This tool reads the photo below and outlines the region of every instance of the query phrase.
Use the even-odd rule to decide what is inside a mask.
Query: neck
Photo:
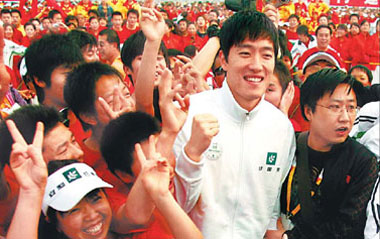
[[[322,142],[321,141],[318,136],[314,135],[312,130],[311,132],[310,130],[309,135],[307,142],[307,145],[314,150],[322,152],[328,152],[331,150],[332,146],[333,145],[326,144]]]
[[[96,127],[92,128],[92,133],[90,137],[84,141],[84,144],[89,148],[92,150],[96,151],[100,151],[100,141],[104,127],[99,127],[99,125],[96,125]]]

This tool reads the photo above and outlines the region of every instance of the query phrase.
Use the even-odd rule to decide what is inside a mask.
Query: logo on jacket
[[[219,159],[222,153],[222,149],[221,145],[216,142],[212,142],[209,148],[206,153],[206,155],[207,159],[211,160],[215,160]]]
[[[268,152],[267,155],[266,164],[269,165],[274,165],[276,164],[277,154],[278,153],[272,152]]]

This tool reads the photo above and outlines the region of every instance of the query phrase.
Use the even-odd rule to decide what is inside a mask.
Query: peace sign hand
[[[15,124],[12,120],[7,120],[6,124],[11,135],[15,143],[12,146],[12,151],[10,157],[10,166],[16,177],[21,189],[30,192],[43,192],[45,188],[48,174],[47,167],[42,155],[43,136],[44,130],[44,126],[42,122],[38,122],[32,144],[28,145],[22,135],[17,128]]]

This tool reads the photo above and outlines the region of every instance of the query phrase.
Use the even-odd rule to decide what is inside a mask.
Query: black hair
[[[237,45],[241,43],[247,38],[254,40],[261,38],[268,39],[273,43],[275,58],[277,58],[278,52],[278,36],[277,29],[270,19],[262,13],[250,10],[245,10],[236,13],[225,22],[222,27],[220,33],[220,38],[221,48],[227,61],[231,46]]]
[[[97,44],[96,38],[92,35],[86,32],[79,30],[73,30],[68,33],[67,34],[67,35],[71,41],[78,45],[81,50],[81,51],[85,50],[85,47],[90,46],[90,47],[98,45]]]
[[[288,68],[282,60],[277,60],[275,64],[274,73],[274,74],[278,79],[281,86],[282,91],[282,95],[284,93],[287,88],[288,85],[291,80],[291,75]]]
[[[168,49],[168,55],[169,57],[181,55],[185,55],[184,53],[177,49],[170,48],[172,49]]]
[[[106,35],[107,37],[107,41],[110,43],[116,43],[117,45],[117,49],[120,50],[120,40],[118,35],[116,31],[111,29],[105,29],[99,32],[99,36],[101,36]]]
[[[29,20],[30,22],[37,21],[40,25],[41,23],[41,22],[39,18],[33,18]]]
[[[91,16],[93,17],[90,17],[88,22],[90,23],[93,19],[99,20],[98,19],[98,17]]]
[[[121,52],[121,58],[124,65],[129,68],[133,71],[132,64],[133,60],[137,57],[143,54],[146,38],[143,33],[142,31],[139,31],[129,37],[124,43]],[[162,40],[161,42],[159,52],[161,52],[163,55],[165,59],[167,65],[169,65],[169,62],[167,50]]]
[[[331,23],[328,23],[328,25],[332,30],[336,30],[336,26],[333,22],[329,22]]]
[[[10,10],[11,14],[14,13],[15,13],[19,14],[20,18],[22,18],[22,14],[21,13],[18,9],[14,9]]]
[[[77,28],[79,25],[79,21],[77,17],[73,15],[67,15],[64,21],[65,23],[65,25],[69,26],[67,25],[71,22],[69,21],[75,20],[77,24],[76,25]]]
[[[84,61],[79,47],[69,39],[66,35],[54,34],[49,34],[44,36],[40,39],[33,42],[27,49],[25,55],[26,66],[29,76],[33,78],[36,77],[40,81],[45,82],[47,88],[51,86],[51,74],[56,68],[62,66],[69,67],[82,61]],[[41,88],[33,81],[40,102],[43,102],[45,97],[43,89]]]
[[[187,26],[189,22],[186,18],[183,18],[179,20],[178,23],[179,24],[181,22],[186,22]]]
[[[118,11],[114,11],[112,14],[112,15],[111,19],[112,18],[115,16],[121,16],[123,19],[123,17],[122,13]]]
[[[64,87],[64,98],[68,106],[81,121],[84,129],[87,130],[90,126],[81,120],[80,114],[94,114],[95,112],[96,92],[95,94],[96,84],[102,76],[115,76],[122,80],[120,73],[116,69],[109,65],[98,62],[92,62],[90,63],[84,63],[74,68],[72,72],[68,75],[66,83]]]
[[[138,19],[139,17],[139,12],[135,9],[132,8],[128,10],[127,15],[127,19],[128,17],[128,16],[132,13],[136,15]]]
[[[366,19],[362,20],[360,23],[360,26],[362,26],[366,23],[369,23],[368,20],[364,20]]]
[[[195,56],[197,49],[194,45],[189,45],[185,47],[184,52],[186,54],[191,57],[191,58]]]
[[[0,10],[1,15],[6,14],[11,14],[11,11],[9,9],[3,8],[2,10],[1,8],[1,12]]]
[[[288,22],[291,18],[296,18],[299,24],[300,20],[299,16],[295,14],[291,14],[288,18]]]
[[[352,23],[350,26],[350,28],[351,30],[353,26],[355,26],[359,28],[360,31],[360,25],[359,24],[355,22],[356,23]]]
[[[308,27],[305,25],[299,25],[297,28],[296,33],[299,35],[305,35],[310,36],[309,32],[308,31]]]
[[[357,17],[358,21],[359,21],[360,18],[358,14],[356,13],[352,13],[354,14],[350,14],[349,19],[350,21],[352,17]]]
[[[346,24],[339,24],[337,27],[337,29],[339,29],[343,30],[347,32],[348,29]]]
[[[135,150],[135,144],[140,143],[148,139],[150,135],[156,134],[160,132],[160,126],[157,120],[150,115],[143,112],[130,112],[123,114],[118,118],[111,121],[109,123],[105,128],[101,140],[100,148],[103,157],[107,163],[110,170],[115,173],[116,169],[134,176],[131,167],[134,161],[133,154]]]
[[[308,121],[305,112],[305,106],[309,106],[313,113],[316,107],[317,101],[322,98],[326,94],[333,94],[338,85],[342,84],[346,84],[350,85],[351,89],[349,89],[354,91],[358,97],[358,92],[361,92],[363,87],[362,84],[355,80],[353,77],[338,69],[325,68],[315,73],[310,75],[303,84],[300,90],[300,101],[301,111],[303,116],[306,121]],[[358,101],[358,105],[360,105],[360,99],[361,98],[357,97]]]
[[[319,25],[316,30],[315,33],[316,37],[317,36],[319,31],[324,28],[328,29],[330,33],[331,36],[332,34],[333,33],[331,28],[327,25]]]
[[[25,30],[27,26],[32,26],[35,31],[37,30],[34,24],[30,21],[29,21],[24,24],[24,28]]]
[[[51,19],[53,19],[55,15],[60,14],[61,14],[61,12],[55,9],[51,10],[50,10],[48,14],[48,17]]]
[[[366,73],[366,74],[368,77],[370,83],[371,83],[373,79],[373,75],[372,73],[366,66],[362,65],[357,65],[355,66],[354,66],[351,68],[350,69],[348,72],[349,75],[351,75],[352,71],[355,69],[359,69],[365,73]]]
[[[58,123],[62,121],[60,114],[53,108],[42,106],[36,106],[28,105],[16,110],[6,118],[12,120],[16,125],[18,129],[27,143],[32,144],[36,128],[37,122],[42,122],[44,125],[44,136],[51,131]],[[0,122],[0,160],[2,161],[1,165],[9,164],[9,160],[10,154],[12,149],[13,139],[4,121]]]
[[[94,9],[90,9],[88,12],[88,15],[90,15],[90,13],[94,13],[98,18],[99,16],[99,12],[98,11]]]

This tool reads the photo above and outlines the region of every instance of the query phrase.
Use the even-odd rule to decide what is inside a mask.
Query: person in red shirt
[[[339,24],[336,31],[336,36],[332,38],[330,45],[333,48],[340,53],[341,56],[344,60],[345,56],[345,50],[346,52],[345,45],[348,40],[347,28],[346,24]]]
[[[139,14],[137,10],[132,8],[133,9],[128,10],[127,14],[127,18],[125,26],[125,32],[126,32],[124,41],[121,41],[122,43],[127,39],[133,34],[140,30],[140,26],[139,28],[138,23]]]
[[[112,20],[111,18],[112,26],[112,30],[116,31],[119,37],[119,40],[121,43],[124,42],[127,37],[127,33],[124,27],[123,26],[123,17],[121,12],[116,11],[112,13]]]
[[[299,18],[297,15],[293,14],[289,16],[288,20],[289,24],[289,28],[286,31],[286,35],[289,41],[294,45],[297,41],[298,40],[297,27],[299,26],[300,22]]]
[[[103,27],[101,27],[99,23],[99,21],[97,17],[90,17],[89,22],[88,34],[89,33],[96,37],[97,39],[100,32],[101,31],[107,28]]]
[[[24,25],[25,33],[26,31],[26,35],[22,40],[22,45],[26,47],[30,47],[29,46],[31,42],[31,41],[35,40],[36,30],[36,28],[34,24],[30,22],[28,22]]]
[[[168,19],[165,20],[166,28],[166,32],[162,40],[167,48],[168,49],[176,49],[178,50],[183,49],[182,42],[182,40],[180,36],[174,33],[174,24],[172,20]]]

